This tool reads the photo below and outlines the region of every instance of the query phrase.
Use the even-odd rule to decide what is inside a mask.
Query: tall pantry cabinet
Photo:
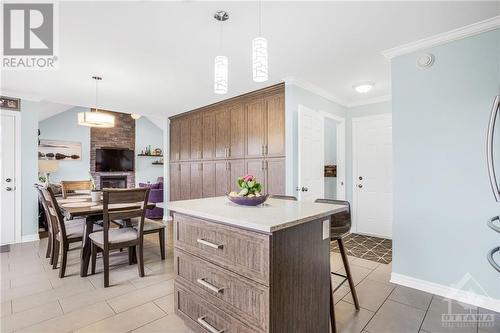
[[[236,181],[238,177],[248,173],[255,175],[263,187],[264,193],[275,194],[285,194],[285,130],[284,83],[272,86],[175,116],[170,118],[170,200],[172,201],[224,195],[229,192],[238,189]]]

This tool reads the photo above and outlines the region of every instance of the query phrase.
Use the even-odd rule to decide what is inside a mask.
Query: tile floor
[[[46,239],[36,242],[13,245],[10,252],[0,253],[1,265],[1,319],[0,332],[41,332],[45,333],[66,332],[151,332],[176,333],[191,332],[173,312],[173,268],[171,240],[168,240],[167,260],[161,262],[156,238],[152,235],[147,237],[145,253],[146,277],[139,279],[136,265],[128,266],[126,252],[113,254],[111,259],[110,288],[103,288],[102,261],[98,259],[97,274],[82,279],[79,275],[79,248],[70,252],[66,278],[58,279],[58,270],[52,270],[44,256]],[[356,313],[348,287],[344,285],[334,293],[338,332],[375,333],[466,332],[487,333],[500,332],[500,314],[496,314],[494,326],[488,327],[473,322],[467,325],[443,326],[441,318],[448,310],[448,303],[440,297],[389,283],[391,265],[382,264],[350,256],[351,265],[362,309]],[[490,313],[485,310],[462,305],[455,302],[452,306],[453,313]],[[340,255],[332,252],[331,262],[333,271],[343,271]]]

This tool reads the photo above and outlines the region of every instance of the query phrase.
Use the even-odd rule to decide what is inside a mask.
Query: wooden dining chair
[[[51,217],[49,210],[49,204],[44,195],[42,191],[43,186],[36,186],[40,202],[41,202],[44,212],[47,223],[48,233],[48,239],[46,253],[46,258],[50,258],[50,264],[52,264],[53,254],[52,256],[53,242],[54,242],[53,235]]]
[[[61,262],[59,274],[59,278],[63,278],[65,274],[69,244],[74,243],[81,242],[83,238],[85,220],[81,219],[75,220],[65,220],[61,212],[60,208],[53,191],[51,188],[43,188],[41,190],[46,200],[50,217],[50,221],[52,222],[52,236],[53,234],[52,256],[51,261],[53,269],[56,269],[59,261],[59,257],[61,254]]]
[[[297,201],[297,198],[295,196],[279,195],[270,195],[270,198],[276,199],[289,200],[293,201]]]
[[[344,244],[342,237],[350,231],[351,225],[351,217],[350,204],[348,201],[328,199],[316,199],[315,203],[323,203],[340,205],[348,207],[346,210],[332,215],[330,221],[330,241],[337,241],[346,275],[334,272],[330,273],[343,278],[342,282],[334,288],[332,285],[332,281],[330,281],[330,308],[332,331],[335,332],[335,319],[334,310],[333,293],[343,285],[347,280],[348,282],[356,310],[359,311],[360,308],[354,282],[352,276]]]
[[[88,191],[92,190],[92,184],[91,180],[79,180],[75,181],[61,181],[62,191],[62,197],[67,199],[68,195],[74,194],[75,191]]]
[[[91,233],[90,238],[92,242],[92,265],[91,270],[93,275],[95,273],[97,254],[99,250],[102,252],[104,271],[104,287],[109,287],[109,252],[121,248],[128,248],[129,254],[129,264],[131,263],[132,255],[136,249],[139,277],[144,277],[143,239],[144,231],[144,223],[149,194],[149,188],[137,188],[135,189],[103,189],[103,230]],[[119,228],[110,228],[110,222],[118,220],[134,219],[135,217],[138,223],[136,228],[131,227]]]

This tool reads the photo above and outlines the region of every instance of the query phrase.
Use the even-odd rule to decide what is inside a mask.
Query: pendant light
[[[228,57],[221,55],[216,55],[214,63],[214,93],[219,94],[226,94],[228,90]],[[226,21],[230,18],[226,11],[217,11],[214,15],[215,19],[220,22],[220,39],[219,52],[221,52],[222,46],[222,22]]]
[[[259,37],[254,38],[252,42],[252,58],[253,80],[255,82],[264,82],[268,80],[268,46],[267,39],[262,36],[262,20],[261,1],[259,1]]]
[[[98,82],[102,80],[102,78],[97,76],[92,76],[96,83],[96,97],[95,108],[85,112],[78,112],[78,124],[84,126],[90,127],[107,128],[115,127],[114,126],[115,117],[111,114],[100,112],[98,110]]]

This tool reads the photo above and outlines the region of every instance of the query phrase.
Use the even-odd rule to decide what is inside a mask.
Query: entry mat
[[[368,236],[357,234],[350,234],[343,237],[345,247],[347,254],[356,257],[381,263],[388,264],[392,261],[392,240],[383,238]],[[331,241],[331,251],[339,253],[339,250],[337,241]]]

